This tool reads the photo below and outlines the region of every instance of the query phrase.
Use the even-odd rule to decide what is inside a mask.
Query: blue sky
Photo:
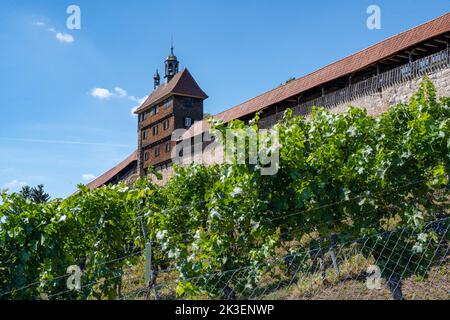
[[[205,112],[217,113],[273,88],[292,76],[299,77],[395,34],[425,22],[449,11],[450,2],[446,0],[346,1],[265,1],[261,0],[235,1],[152,1],[60,0],[38,1],[2,0],[0,18],[0,187],[16,191],[24,184],[35,185],[42,183],[53,197],[63,197],[72,193],[77,183],[85,183],[94,176],[98,176],[122,160],[137,147],[136,120],[129,111],[152,90],[152,75],[157,67],[162,71],[163,61],[169,51],[171,34],[174,38],[175,52],[183,67],[187,67],[210,98],[205,102]],[[81,7],[81,30],[67,30],[66,25],[66,9],[71,3]],[[380,5],[382,24],[381,30],[370,30],[366,27],[367,7],[372,4]]]

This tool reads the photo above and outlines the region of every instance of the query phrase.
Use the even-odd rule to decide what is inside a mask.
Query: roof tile
[[[144,103],[133,113],[137,114],[141,113],[150,107],[155,103],[167,97],[172,94],[176,94],[200,98],[203,99],[209,98],[206,94],[199,86],[188,70],[187,68],[182,71],[178,73],[167,83],[161,85],[151,93]]]
[[[106,184],[116,175],[123,170],[134,161],[137,161],[137,150],[136,150],[128,157],[123,161],[99,177],[88,184],[86,185],[90,190],[95,189],[100,187]]]

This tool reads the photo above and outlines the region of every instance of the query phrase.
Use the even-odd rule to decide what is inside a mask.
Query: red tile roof
[[[93,181],[86,185],[90,190],[95,189],[107,184],[109,182],[119,173],[132,163],[133,161],[137,161],[137,151],[134,152],[128,157],[123,161]]]
[[[173,94],[176,94],[204,99],[209,98],[206,94],[199,86],[188,70],[189,69],[185,69],[178,73],[167,83],[161,85],[151,93],[147,100],[133,113],[138,114],[144,111],[150,107],[154,104],[160,101]]]
[[[426,23],[392,37],[320,69],[305,76],[274,89],[214,116],[214,118],[226,122],[246,116],[295,96],[303,92],[320,85],[352,73],[358,71],[409,47],[426,40],[450,31],[450,12]],[[205,121],[199,121],[192,126],[185,135],[185,138],[208,130],[209,124]]]

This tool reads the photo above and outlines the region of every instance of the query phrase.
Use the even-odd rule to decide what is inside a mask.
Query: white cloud
[[[96,179],[97,177],[95,175],[91,174],[83,174],[82,177],[83,181],[92,181]]]
[[[114,90],[118,96],[123,97],[127,97],[128,95],[127,91],[122,88],[118,87],[117,86]]]
[[[37,27],[44,27],[46,24],[44,22],[40,21],[35,21],[37,22],[33,22],[32,24]]]
[[[145,96],[141,98],[133,96],[128,97],[131,99],[129,100],[131,100],[140,104],[140,105],[148,98],[148,94],[147,96]]]
[[[93,88],[91,91],[91,96],[92,96],[99,99],[107,99],[111,98],[114,94],[109,91],[108,89],[102,88]]]
[[[139,103],[139,104],[131,108],[131,115],[134,116],[138,116],[134,113],[145,101],[146,99],[147,101],[148,96],[143,97],[141,98],[137,98],[133,96],[129,98],[131,99],[131,100],[136,102]]]
[[[135,111],[140,107],[138,106],[134,106],[136,107],[132,107],[131,110],[131,115],[133,116],[137,116],[135,113]]]
[[[55,34],[55,37],[59,42],[64,43],[72,43],[76,40],[75,39],[72,35],[66,33],[60,32],[59,32],[54,28],[50,26],[46,29],[47,31]],[[41,21],[36,21],[32,23],[33,26],[41,28],[46,27],[47,25],[45,22]]]
[[[134,113],[142,104],[148,97],[149,96],[145,96],[141,98],[132,95],[128,95],[128,92],[124,89],[120,87],[115,87],[114,90],[110,90],[105,88],[97,88],[91,89],[90,94],[92,96],[101,99],[107,99],[115,97],[124,98],[126,98],[132,101],[138,105],[133,106],[130,111],[132,116],[136,116]]]
[[[75,39],[74,38],[72,35],[59,32],[56,35],[56,39],[61,42],[64,43],[70,43],[74,42]]]
[[[5,184],[4,187],[7,189],[14,189],[21,188],[27,185],[28,185],[28,183],[23,181],[20,181],[16,179],[13,180]]]

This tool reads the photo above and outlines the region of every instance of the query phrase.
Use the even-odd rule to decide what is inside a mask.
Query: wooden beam
[[[438,39],[434,39],[434,41],[442,44],[448,44],[448,41]]]
[[[389,57],[391,58],[387,58],[386,60],[391,61],[397,62],[397,63],[402,61],[393,57]]]
[[[424,45],[430,47],[435,48],[439,47],[438,46],[428,43],[424,43]]]
[[[417,53],[418,49],[419,48],[415,48],[411,51],[407,51],[408,55],[410,53],[412,55],[419,55],[418,51]]]

